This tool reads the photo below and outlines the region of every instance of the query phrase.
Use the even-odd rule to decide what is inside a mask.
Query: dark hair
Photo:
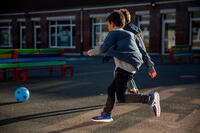
[[[106,21],[110,22],[109,23],[113,22],[117,27],[123,28],[125,25],[125,19],[123,14],[122,13],[122,12],[114,10],[107,18]]]
[[[123,14],[125,18],[125,23],[127,24],[131,22],[131,17],[130,12],[126,9],[120,9],[120,10]]]

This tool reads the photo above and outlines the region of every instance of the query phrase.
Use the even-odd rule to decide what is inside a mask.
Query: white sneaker
[[[156,117],[160,117],[161,112],[160,101],[160,97],[158,92],[155,92],[148,95],[151,96],[151,100],[149,104],[150,104],[153,110]]]

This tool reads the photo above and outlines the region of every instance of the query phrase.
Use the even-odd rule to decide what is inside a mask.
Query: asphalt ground
[[[154,79],[149,78],[145,65],[142,67],[135,76],[136,83],[141,93],[147,94],[156,91],[160,92],[162,113],[160,118],[155,118],[153,112],[149,106],[147,105],[137,103],[125,104],[119,104],[117,103],[113,111],[113,117],[114,121],[111,123],[97,123],[90,121],[91,117],[97,115],[101,112],[106,100],[107,86],[112,82],[114,65],[112,61],[103,65],[101,59],[102,57],[72,56],[67,56],[67,63],[74,66],[75,73],[73,78],[68,75],[65,77],[60,77],[59,69],[54,70],[53,77],[49,77],[49,70],[33,70],[28,72],[29,78],[27,82],[19,81],[12,81],[12,75],[10,72],[6,81],[0,81],[0,133],[84,133],[144,133],[167,133],[171,132],[182,133],[200,133],[200,65],[196,62],[193,64],[188,64],[186,59],[182,65],[169,65],[169,61],[167,60],[164,65],[159,65],[159,56],[152,56],[158,76]],[[14,97],[14,91],[20,87],[25,87],[29,89],[30,93],[30,98],[27,102],[21,103],[17,102]]]

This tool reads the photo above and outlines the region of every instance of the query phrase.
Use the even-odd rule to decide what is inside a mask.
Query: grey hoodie
[[[137,44],[136,43],[137,38],[136,37],[134,34],[128,31],[122,29],[118,29],[116,30],[110,31],[106,37],[103,44],[98,47],[94,48],[96,49],[91,50],[91,54],[94,55],[98,55],[102,53],[105,53],[105,56],[109,56],[118,58],[120,60],[128,63],[132,65],[138,70],[143,63],[142,55],[138,48]]]

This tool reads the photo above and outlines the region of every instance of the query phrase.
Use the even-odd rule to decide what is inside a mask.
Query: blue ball
[[[22,87],[18,88],[15,92],[15,99],[20,102],[24,102],[28,100],[30,96],[29,90],[28,89],[24,87]]]

